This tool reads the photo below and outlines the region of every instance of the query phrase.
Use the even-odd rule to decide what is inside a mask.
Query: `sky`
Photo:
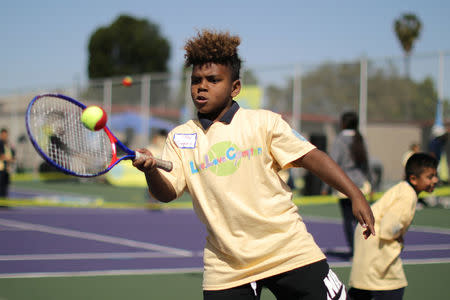
[[[180,71],[183,61],[183,46],[186,40],[195,35],[198,29],[209,28],[228,31],[241,37],[240,54],[244,61],[244,66],[252,67],[300,63],[311,64],[327,61],[355,60],[363,56],[373,58],[401,56],[403,52],[393,30],[393,21],[404,13],[415,13],[424,25],[420,36],[414,47],[413,53],[430,53],[440,51],[450,51],[450,1],[420,0],[399,1],[385,0],[372,1],[350,0],[346,1],[262,0],[230,0],[224,1],[176,0],[79,0],[75,1],[51,0],[32,1],[15,0],[3,2],[0,11],[0,95],[30,89],[72,85],[74,81],[87,82],[88,48],[89,37],[101,26],[109,26],[120,14],[127,14],[159,25],[161,33],[171,44],[169,68],[174,72]]]

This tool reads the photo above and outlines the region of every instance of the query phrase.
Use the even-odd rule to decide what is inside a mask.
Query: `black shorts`
[[[290,300],[298,299],[307,300],[343,300],[347,299],[345,287],[329,267],[326,259],[318,262],[305,266],[277,275],[260,280],[255,282],[224,290],[208,291],[203,291],[204,300],[224,300],[228,299],[237,300],[259,300],[263,286],[268,289],[274,294],[277,299]]]

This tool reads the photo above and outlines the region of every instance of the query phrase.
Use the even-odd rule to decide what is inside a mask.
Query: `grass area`
[[[145,203],[148,196],[145,188],[135,187],[120,187],[111,185],[104,183],[100,183],[93,179],[76,179],[61,180],[35,181],[14,181],[11,186],[14,188],[19,188],[22,190],[37,191],[57,193],[68,193],[86,196],[87,195],[94,197],[100,197],[111,202],[120,202]]]
[[[148,203],[149,195],[147,189],[143,187],[124,187],[114,186],[103,182],[99,182],[95,179],[81,179],[69,177],[68,179],[62,180],[48,180],[44,181],[38,180],[25,180],[13,181],[11,185],[12,188],[20,189],[22,191],[30,191],[34,192],[39,191],[46,193],[56,193],[66,194],[83,197],[91,197],[94,199],[102,199],[105,207],[119,207],[145,207]],[[175,206],[179,205],[184,206],[190,206],[190,196],[186,193],[179,199],[177,199]]]
[[[143,299],[177,299],[192,300],[202,299],[201,289],[202,273],[184,273],[180,274],[127,275],[117,276],[34,278],[12,278],[0,279],[0,300],[26,300],[30,299],[39,300],[77,300],[82,299],[86,300],[95,299],[121,300],[126,299],[132,300]],[[450,263],[417,265],[405,265],[405,271],[410,285],[406,289],[404,299],[412,300],[431,299],[446,299],[450,294],[450,287],[447,282],[450,277]],[[334,267],[334,271],[342,281],[346,283],[349,277],[350,267]],[[269,291],[263,290],[261,300],[271,300],[276,299]]]

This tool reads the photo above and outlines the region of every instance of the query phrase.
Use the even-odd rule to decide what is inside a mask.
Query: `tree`
[[[121,15],[110,25],[106,27],[100,27],[91,35],[88,46],[89,54],[89,59],[88,72],[91,79],[104,77],[121,76],[129,74],[140,74],[152,72],[166,72],[168,69],[167,65],[170,54],[170,45],[167,39],[161,36],[160,31],[158,26],[144,19],[139,19],[126,15]]]
[[[394,29],[397,37],[404,51],[405,63],[405,74],[409,79],[410,71],[410,55],[415,41],[419,37],[422,25],[421,22],[417,16],[413,14],[403,14],[402,16],[394,21]]]

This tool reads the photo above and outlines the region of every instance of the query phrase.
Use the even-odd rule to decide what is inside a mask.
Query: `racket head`
[[[135,157],[134,152],[123,145],[106,126],[98,131],[91,131],[83,126],[81,119],[81,114],[86,105],[65,95],[57,94],[44,94],[34,97],[28,106],[26,114],[26,126],[28,135],[34,147],[42,158],[49,164],[67,174],[80,177],[93,177],[106,173],[122,159],[131,159]],[[126,155],[118,159],[116,145],[123,149]]]

